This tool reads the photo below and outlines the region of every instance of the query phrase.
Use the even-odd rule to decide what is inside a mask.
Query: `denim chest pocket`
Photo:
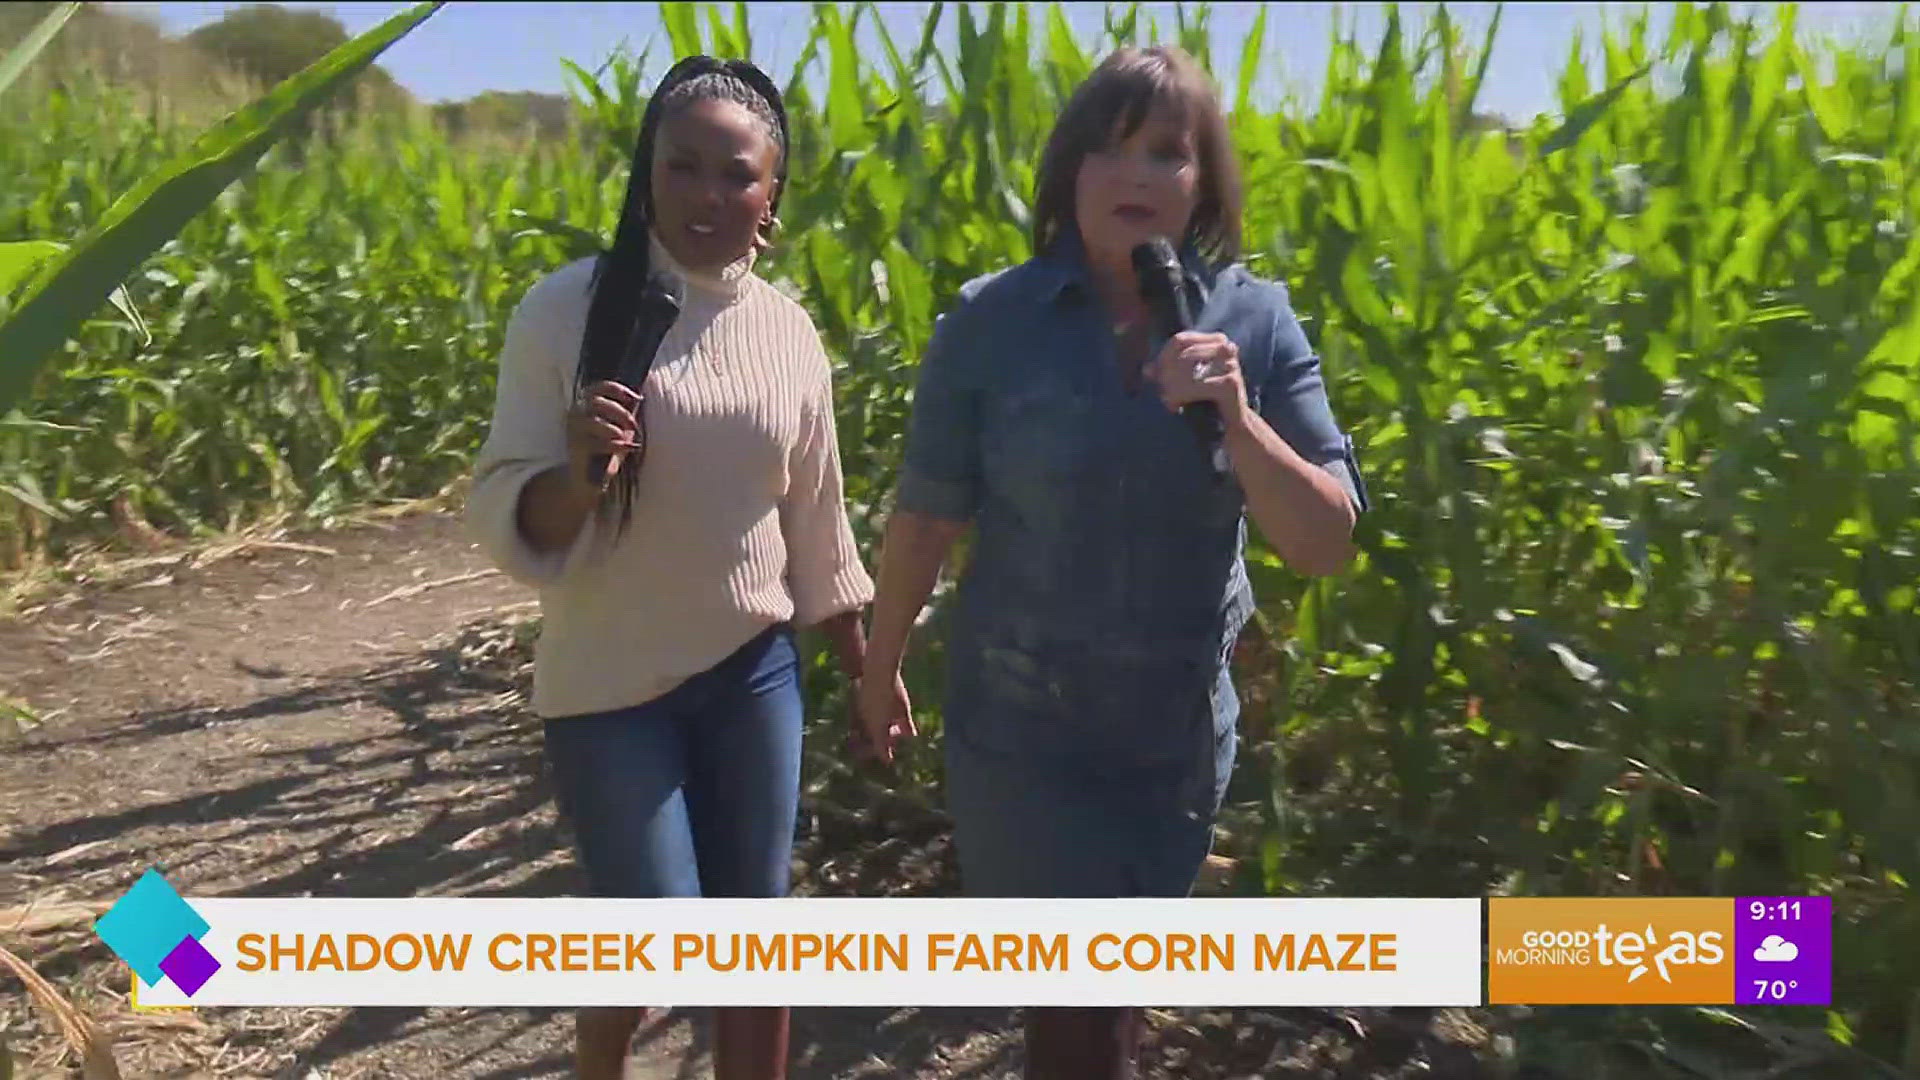
[[[1017,573],[1034,587],[1048,591],[1069,590],[1089,541],[1087,533],[1109,515],[1099,501],[1099,456],[1092,437],[1097,425],[1095,404],[1069,384],[1051,379],[1010,389],[991,402],[982,445],[983,477],[987,499],[993,504],[1001,542],[1025,564]]]
[[[1007,389],[992,401],[983,449],[984,464],[1005,481],[1036,473],[1064,480],[1078,479],[1092,465],[1095,406],[1089,395],[1068,379],[1052,376]]]

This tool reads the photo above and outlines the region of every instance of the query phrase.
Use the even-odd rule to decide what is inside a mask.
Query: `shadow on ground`
[[[111,898],[148,866],[159,867],[183,892],[235,896],[548,896],[578,893],[581,885],[552,811],[539,753],[538,727],[518,703],[514,679],[472,663],[471,641],[458,641],[412,656],[224,707],[189,707],[142,713],[101,724],[52,727],[14,746],[7,773],[49,776],[75,754],[125,758],[130,782],[9,836],[0,864],[30,896],[56,881],[67,893]],[[363,1009],[225,1010],[209,1015],[238,1055],[277,1050],[274,1075],[440,1075],[496,1078],[564,1076],[572,1019],[560,1010]],[[801,1010],[795,1015],[795,1076],[993,1076],[1008,1067],[998,1056],[949,1063],[950,1049],[1008,1024],[1007,1011]],[[648,1076],[702,1075],[707,1051],[703,1015],[669,1012],[652,1022],[636,1042]],[[73,934],[34,954],[35,968],[57,984],[90,983],[105,996],[124,992],[124,974],[90,935]]]
[[[131,779],[11,837],[0,861],[28,888],[56,881],[91,897],[115,896],[146,866],[157,866],[184,891],[212,895],[367,897],[446,895],[553,896],[581,891],[541,770],[538,726],[519,704],[518,685],[477,630],[441,646],[235,704],[170,709],[41,733],[19,745],[5,770],[13,776],[49,775],[74,755],[95,755]],[[229,1055],[258,1058],[260,1076],[452,1076],[497,1079],[567,1076],[572,1019],[561,1010],[360,1008],[295,1010],[235,1009],[208,1015]],[[1478,1077],[1473,1052],[1430,1036],[1429,1014],[1374,1016],[1364,1032],[1352,1018],[1314,1011],[1240,1012],[1158,1024],[1147,1055],[1149,1076]],[[1017,1076],[1021,1057],[1016,1010],[800,1009],[794,1014],[794,1077],[985,1078]],[[943,821],[931,814],[903,825],[898,815],[864,830],[841,816],[800,840],[801,892],[939,896],[955,887]],[[666,1012],[652,1021],[637,1040],[634,1075],[654,1080],[706,1076],[708,1048],[703,1013]],[[124,993],[124,974],[89,934],[71,935],[34,956],[39,971],[59,984],[90,984],[102,1000]]]

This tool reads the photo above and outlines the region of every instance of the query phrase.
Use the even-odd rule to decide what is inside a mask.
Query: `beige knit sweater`
[[[682,313],[665,338],[644,389],[646,449],[627,531],[614,542],[612,526],[591,519],[570,549],[542,554],[531,547],[517,526],[517,498],[532,476],[567,461],[565,427],[589,299],[592,259],[573,262],[535,284],[515,310],[506,329],[492,427],[481,452],[468,508],[468,522],[480,546],[508,575],[539,590],[544,625],[536,650],[533,709],[544,718],[571,716],[642,704],[716,663],[771,623],[790,619],[804,626],[871,601],[874,586],[861,562],[843,504],[829,361],[806,311],[753,273],[751,255],[716,275],[692,274],[676,264],[656,239],[652,259],[687,280]]]

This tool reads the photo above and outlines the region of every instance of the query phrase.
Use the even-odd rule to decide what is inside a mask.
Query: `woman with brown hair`
[[[1158,48],[1114,53],[1076,90],[1056,124],[1039,167],[1030,261],[968,283],[939,323],[921,366],[895,508],[886,528],[859,710],[869,748],[885,757],[912,723],[894,681],[913,626],[957,537],[970,523],[978,528],[953,610],[944,715],[948,797],[966,894],[1027,897],[1177,897],[1187,895],[1204,858],[1235,755],[1237,704],[1227,659],[1253,605],[1243,560],[1247,516],[1287,563],[1306,574],[1337,574],[1353,558],[1352,528],[1366,501],[1350,443],[1332,417],[1317,361],[1281,287],[1238,268],[1241,198],[1235,152],[1208,76],[1181,51]],[[1138,1009],[1037,1009],[1027,1020],[1027,1077],[1075,1080],[1131,1077],[1142,1015]],[[1170,337],[1158,331],[1132,264],[1134,249],[1157,238],[1170,242],[1184,267],[1196,326]],[[1211,403],[1218,417],[1216,446],[1197,440],[1181,409]]]

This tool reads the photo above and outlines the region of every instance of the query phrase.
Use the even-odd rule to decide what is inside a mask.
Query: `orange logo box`
[[[1734,900],[1705,898],[1488,898],[1488,1004],[1730,1004],[1734,1002]]]

